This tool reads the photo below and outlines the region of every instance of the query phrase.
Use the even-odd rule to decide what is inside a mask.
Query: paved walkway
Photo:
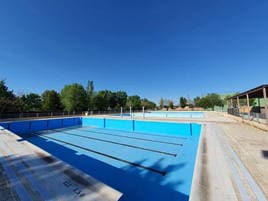
[[[226,137],[226,138],[245,166],[247,170],[248,170],[267,197],[268,197],[268,132],[263,131],[241,123],[229,125],[219,124],[219,126],[223,131]]]
[[[98,200],[103,201],[118,201],[122,194],[119,192],[74,168],[59,160],[37,147],[25,141],[21,141],[19,137],[6,130],[0,128],[0,201],[15,201],[19,200],[23,201],[27,201],[31,200],[36,201],[45,201],[49,200],[54,201],[71,201],[75,200],[88,201],[94,201]]]
[[[268,133],[266,132],[236,121],[227,117],[220,116],[216,113],[206,113],[207,119],[214,119],[216,122],[208,122],[204,123],[204,130],[202,140],[200,146],[199,156],[196,168],[195,177],[193,184],[191,200],[193,201],[226,200],[239,200],[245,201],[250,200],[263,201],[267,200],[268,194],[268,160],[267,156],[268,142]]]

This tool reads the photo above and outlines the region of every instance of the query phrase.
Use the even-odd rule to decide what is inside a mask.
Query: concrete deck
[[[267,200],[268,194],[268,160],[267,156],[268,142],[268,132],[263,131],[243,123],[236,121],[232,118],[224,117],[215,113],[208,113],[206,114],[209,119],[213,118],[215,122],[208,122],[204,123],[204,129],[202,139],[200,146],[199,155],[196,166],[196,170],[192,188],[191,201],[204,201],[215,200],[219,201],[228,200],[237,201],[251,200],[262,201]]]
[[[36,201],[48,200],[69,201],[77,200],[86,201],[94,201],[98,200],[103,201],[118,201],[122,194],[116,190],[102,183],[61,161],[35,146],[25,141],[21,141],[19,137],[3,129],[0,132],[0,195],[0,201],[15,201],[19,200],[23,201],[27,201],[31,200]]]
[[[268,132],[245,124],[235,119],[212,112],[207,112],[204,119],[161,119],[155,118],[146,120],[186,122],[196,122],[204,124],[203,132],[197,158],[190,200],[193,201],[235,200],[233,201],[256,200],[265,201],[268,197]],[[5,130],[0,130],[0,193],[0,200],[27,200],[27,198],[34,200],[119,200],[121,193],[101,183],[51,156],[47,153],[27,142],[21,141],[15,135],[11,135]],[[104,117],[111,118],[111,116],[102,116]]]

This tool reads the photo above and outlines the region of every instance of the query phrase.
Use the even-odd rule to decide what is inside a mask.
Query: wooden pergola
[[[250,116],[250,101],[248,101],[252,98],[259,99],[263,98],[264,100],[264,109],[266,114],[268,114],[268,104],[267,100],[268,90],[268,84],[263,84],[265,85],[262,85],[252,89],[246,91],[235,95],[229,98],[228,99],[228,108],[235,108],[240,109],[240,99],[246,99],[248,110]],[[259,105],[260,107],[260,104]]]

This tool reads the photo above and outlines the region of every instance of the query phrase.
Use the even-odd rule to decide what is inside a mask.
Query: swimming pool
[[[201,125],[193,123],[180,123],[149,121],[108,119],[104,118],[66,118],[62,119],[38,120],[17,122],[1,123],[0,125],[18,134],[33,144],[38,146],[55,156],[79,169],[123,193],[123,195],[120,200],[136,201],[167,200],[188,200],[190,193],[197,149],[201,132]]]
[[[203,112],[190,111],[188,112],[175,112],[165,111],[167,112],[159,111],[153,111],[151,112],[145,112],[144,115],[145,119],[146,117],[164,118],[203,118],[204,116]],[[139,112],[137,113],[132,113],[132,116],[135,117],[143,117],[143,113]],[[122,115],[124,116],[131,116],[130,113],[123,113]],[[122,116],[120,115],[122,114],[115,114],[112,116]]]

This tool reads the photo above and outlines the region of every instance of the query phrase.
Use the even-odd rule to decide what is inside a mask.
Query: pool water
[[[144,113],[144,117],[148,117],[164,118],[203,118],[204,116],[203,112],[169,112],[151,111],[153,112],[146,112]],[[132,116],[135,117],[143,117],[143,113],[137,112],[139,113],[132,113]],[[131,116],[130,113],[123,113],[123,116]],[[121,116],[121,114],[116,114],[113,116]]]
[[[168,200],[189,200],[196,155],[201,131],[201,125],[193,123],[179,123],[148,121],[126,120],[95,118],[64,118],[66,119],[43,120],[16,122],[5,123],[0,125],[11,130],[20,135],[25,139],[64,161],[68,163],[123,193],[121,200],[135,201]]]

